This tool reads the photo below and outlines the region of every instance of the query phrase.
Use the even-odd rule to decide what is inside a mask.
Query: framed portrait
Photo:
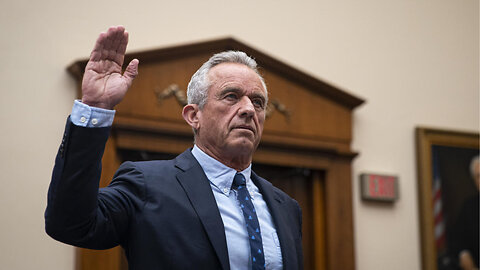
[[[478,241],[479,237],[478,218],[478,202],[479,196],[478,178],[479,133],[473,133],[417,127],[416,132],[416,139],[418,183],[422,262],[422,269],[429,270],[446,270],[467,269],[465,263],[473,263],[478,269]]]

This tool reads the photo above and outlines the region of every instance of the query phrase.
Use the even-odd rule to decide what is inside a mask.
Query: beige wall
[[[74,95],[74,83],[64,68],[74,60],[88,56],[96,35],[110,25],[124,24],[132,35],[129,50],[140,50],[228,36],[232,36],[297,67],[367,100],[366,104],[356,110],[353,148],[362,154],[355,160],[353,180],[357,189],[358,173],[366,171],[393,173],[400,177],[400,200],[390,208],[361,202],[356,189],[354,195],[356,254],[358,269],[420,269],[414,129],[418,125],[473,131],[479,130],[479,0],[461,0],[387,1],[383,0],[345,1],[322,0],[310,1],[274,0],[252,1],[205,0],[201,1],[143,1],[1,0],[0,5],[0,77],[1,87],[0,112],[1,185],[0,194],[0,269],[73,269],[74,253],[72,248],[49,239],[44,232],[43,219],[47,189],[54,158]]]

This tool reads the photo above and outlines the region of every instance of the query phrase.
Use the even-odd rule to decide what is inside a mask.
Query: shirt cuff
[[[72,123],[78,126],[87,127],[107,127],[112,125],[114,118],[115,110],[109,110],[90,106],[81,102],[80,100],[75,100],[70,117]]]

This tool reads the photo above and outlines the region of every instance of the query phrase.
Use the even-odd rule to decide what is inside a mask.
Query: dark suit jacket
[[[121,165],[108,188],[97,189],[101,171],[101,159],[110,128],[84,128],[75,126],[68,119],[63,140],[57,155],[48,195],[48,203],[45,215],[46,231],[52,237],[67,244],[94,249],[105,249],[120,245],[124,248],[131,269],[230,269],[226,241],[223,224],[215,199],[208,181],[201,167],[191,153],[189,149],[172,160],[139,162],[127,162]],[[303,269],[301,238],[301,212],[297,202],[262,178],[252,172],[252,179],[264,197],[275,223],[280,242],[283,258],[284,269]]]

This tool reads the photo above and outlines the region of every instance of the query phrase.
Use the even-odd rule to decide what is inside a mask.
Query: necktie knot
[[[234,178],[232,187],[235,189],[236,189],[241,186],[245,187],[246,185],[246,180],[242,173],[236,173],[235,177]]]

